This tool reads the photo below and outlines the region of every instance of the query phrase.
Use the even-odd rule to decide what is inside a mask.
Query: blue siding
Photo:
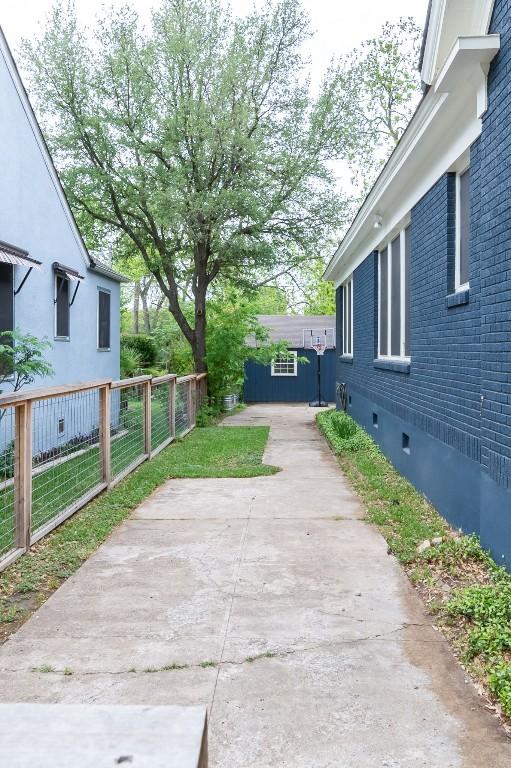
[[[453,301],[455,229],[454,208],[454,176],[446,173],[411,211],[411,365],[408,373],[375,368],[377,336],[377,256],[371,253],[354,272],[354,359],[352,365],[337,359],[337,381],[346,383],[351,400],[348,411],[372,434],[395,466],[432,500],[442,514],[455,525],[480,534],[484,545],[490,548],[497,560],[511,566],[511,211],[511,133],[507,129],[511,115],[511,0],[497,0],[490,31],[501,33],[501,50],[493,63],[489,75],[489,108],[484,117],[482,134],[471,148],[471,243],[470,292],[464,299]],[[410,436],[410,453],[402,451],[402,432]],[[343,312],[340,290],[337,297],[338,313]],[[337,347],[341,348],[341,329],[338,324]],[[378,413],[378,428],[373,428],[373,413]]]
[[[246,362],[245,371],[244,401],[249,402],[309,402],[317,397],[317,366],[316,353],[310,350],[298,349],[298,357],[303,356],[309,358],[309,363],[298,364],[297,377],[279,377],[271,376],[271,366],[264,366],[251,361]],[[335,350],[327,350],[322,358],[321,367],[322,397],[333,404],[335,400]]]

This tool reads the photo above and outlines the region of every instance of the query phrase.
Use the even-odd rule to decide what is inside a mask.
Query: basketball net
[[[318,336],[314,338],[314,339],[311,343],[311,347],[315,350],[318,356],[320,356],[324,354],[325,349],[326,345],[325,342],[321,339],[322,338]]]

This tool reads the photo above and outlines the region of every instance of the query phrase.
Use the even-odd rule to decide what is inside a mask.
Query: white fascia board
[[[21,103],[23,109],[53,185],[65,216],[68,222],[79,251],[87,268],[91,265],[91,260],[71,210],[42,132],[37,120],[10,49],[2,29],[0,26],[0,54],[4,60],[6,66]]]
[[[374,250],[395,233],[400,226],[405,226],[406,219],[412,208],[473,143],[481,133],[481,87],[486,94],[486,75],[484,71],[499,48],[499,35],[491,35],[479,47],[477,56],[474,52],[476,38],[466,38],[458,47],[458,40],[453,50],[471,61],[472,76],[463,78],[452,92],[447,93],[432,87],[423,100],[407,129],[359,211],[354,221],[326,269],[325,278],[339,285]],[[381,216],[383,226],[377,229],[373,227],[376,214]],[[458,67],[456,52],[452,57],[453,66]],[[481,72],[481,78],[474,75]]]
[[[433,0],[432,3],[427,32],[426,44],[424,50],[423,61],[421,71],[421,79],[425,84],[429,85],[433,82],[436,62],[445,13],[446,0]]]
[[[442,93],[450,93],[461,87],[466,80],[472,77],[475,72],[482,70],[486,73],[491,62],[500,48],[500,34],[470,36],[458,38],[438,76],[434,86],[434,91]]]

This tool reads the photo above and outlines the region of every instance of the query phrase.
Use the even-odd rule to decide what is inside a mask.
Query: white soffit
[[[458,37],[484,35],[488,32],[494,5],[494,0],[432,0],[421,71],[421,80],[429,86],[433,83],[439,71],[443,66],[455,42]]]
[[[327,268],[324,277],[338,285],[374,250],[387,240],[405,221],[412,208],[471,145],[481,133],[481,108],[486,102],[486,70],[500,47],[499,35],[464,38],[457,40],[438,79],[438,83],[425,96],[397,147],[371,190]],[[374,228],[375,216],[381,217],[381,227]]]

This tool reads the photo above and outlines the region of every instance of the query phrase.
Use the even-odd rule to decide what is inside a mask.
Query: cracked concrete
[[[228,424],[272,424],[265,460],[283,467],[279,475],[250,479],[175,480],[157,490],[0,650],[0,701],[154,705],[209,705],[212,768],[418,768],[501,768],[511,765],[511,745],[437,634],[381,536],[363,521],[363,510],[347,485],[335,461],[313,424],[314,411],[303,406],[259,405],[227,419]]]

